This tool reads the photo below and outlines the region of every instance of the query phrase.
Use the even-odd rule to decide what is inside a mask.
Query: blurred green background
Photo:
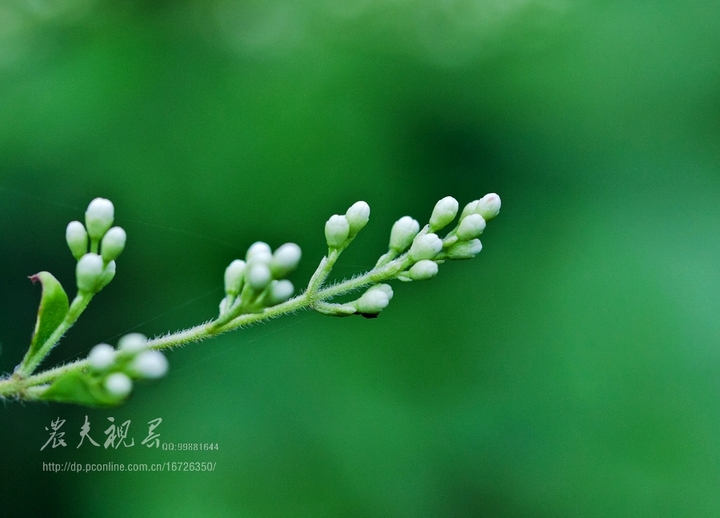
[[[0,372],[12,372],[28,345],[40,292],[26,276],[49,269],[73,292],[74,262],[64,243],[64,227],[96,196],[110,197],[129,238],[114,281],[101,293],[45,365],[86,354],[91,346],[133,330],[153,335],[197,324],[216,315],[224,267],[259,238],[274,246],[293,240],[304,249],[303,265],[291,278],[301,287],[324,253],[323,223],[361,198],[372,206],[371,222],[335,269],[339,278],[369,268],[385,249],[391,223],[407,213],[425,222],[436,200],[450,194],[465,203],[493,190],[503,197],[503,211],[484,233],[484,250],[474,261],[444,265],[434,281],[397,285],[395,299],[376,321],[302,313],[171,352],[168,378],[137,389],[128,404],[114,410],[7,402],[0,408],[0,514],[69,516],[348,517],[720,517],[720,210],[720,3],[709,1],[434,0],[184,1],[6,0],[0,7]],[[218,462],[213,473],[47,473],[42,462]],[[115,450],[76,445],[86,414],[95,440],[102,443],[109,418],[128,421],[136,446]],[[140,447],[150,420],[160,417],[162,441],[219,443],[219,452],[171,452]],[[67,447],[40,451],[57,416],[65,420]]]

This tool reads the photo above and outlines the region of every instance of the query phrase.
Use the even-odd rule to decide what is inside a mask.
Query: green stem
[[[202,340],[255,323],[304,309],[319,307],[331,298],[348,293],[366,286],[393,279],[407,266],[409,259],[404,255],[379,268],[369,271],[362,275],[322,289],[319,288],[327,278],[340,252],[332,251],[322,262],[310,281],[308,287],[303,293],[292,299],[257,313],[244,314],[224,323],[214,320],[182,331],[148,340],[148,347],[157,350],[163,350]],[[88,359],[79,360],[47,370],[31,376],[25,374],[35,368],[42,358],[38,354],[39,360],[27,363],[27,367],[22,371],[18,370],[13,376],[0,381],[0,397],[16,396],[25,399],[37,399],[44,389],[40,385],[48,384],[67,372],[88,368]],[[77,318],[71,322],[65,323],[58,330],[58,340]],[[88,300],[84,304],[80,312],[87,306]],[[47,348],[44,344],[41,352]],[[75,307],[77,299],[72,303]]]

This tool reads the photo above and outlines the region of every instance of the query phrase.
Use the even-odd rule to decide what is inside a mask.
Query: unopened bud
[[[350,226],[346,217],[339,215],[332,215],[325,225],[325,236],[329,248],[334,249],[341,247],[348,239],[350,231]]]
[[[114,260],[108,263],[105,267],[99,283],[95,291],[101,291],[105,286],[111,282],[114,277],[116,273],[116,264]]]
[[[479,200],[473,200],[464,207],[462,212],[460,216],[461,221],[471,214],[477,213],[478,203],[479,205]]]
[[[487,221],[491,220],[498,215],[501,207],[501,198],[495,193],[489,193],[479,200],[476,211]]]
[[[392,287],[388,284],[378,284],[371,287],[366,291],[370,291],[377,290],[384,292],[387,296],[390,301],[393,297],[394,293]]]
[[[104,385],[108,393],[118,398],[124,398],[132,391],[132,380],[124,373],[117,372],[109,375],[105,380]]]
[[[478,214],[470,214],[462,220],[457,230],[456,234],[459,240],[464,241],[468,241],[479,237],[486,227],[486,223],[483,217]]]
[[[224,280],[225,292],[230,295],[236,296],[241,292],[243,280],[243,275],[246,268],[246,263],[242,260],[237,259],[232,261],[225,271]]]
[[[168,372],[168,362],[166,358],[161,352],[154,350],[149,350],[140,353],[135,359],[132,364],[132,369],[140,376],[144,378],[155,379],[162,377]]]
[[[294,294],[294,287],[290,280],[281,280],[272,282],[268,291],[268,299],[269,305],[275,305],[286,301]]]
[[[278,248],[273,255],[270,264],[271,271],[274,278],[282,278],[294,270],[297,266],[302,255],[300,247],[294,243],[286,243]]]
[[[73,256],[78,260],[88,251],[88,235],[86,230],[82,223],[78,221],[71,221],[66,228],[66,241]]]
[[[432,259],[442,250],[443,244],[442,240],[434,233],[429,233],[417,237],[413,242],[409,252],[410,258],[415,261],[419,261],[425,259]]]
[[[88,359],[90,367],[98,371],[104,371],[114,363],[116,354],[114,349],[110,345],[102,343],[97,345],[92,348],[88,356]]]
[[[445,253],[445,258],[455,260],[470,259],[474,257],[482,250],[482,242],[478,239],[473,239],[469,241],[458,242],[448,248]]]
[[[390,288],[389,295],[385,288],[379,288],[373,287],[365,292],[361,297],[354,302],[354,305],[359,313],[368,314],[377,314],[388,306],[389,302],[392,297],[392,291]],[[388,285],[379,285],[383,287]]]
[[[421,260],[411,267],[409,271],[409,277],[414,280],[425,280],[429,279],[433,277],[437,274],[438,270],[438,265],[434,261],[428,260]]]
[[[252,244],[248,249],[246,256],[246,261],[248,262],[255,257],[262,262],[269,262],[272,255],[272,251],[269,245],[264,242],[259,241]]]
[[[90,202],[86,211],[85,216],[87,231],[91,239],[96,240],[100,240],[113,224],[114,218],[114,207],[111,201],[103,198],[96,198]]]
[[[395,222],[392,228],[390,239],[389,248],[397,253],[401,253],[409,248],[420,229],[419,223],[414,219],[409,216],[404,216]]]
[[[123,252],[126,242],[126,232],[120,227],[115,226],[109,229],[105,234],[101,242],[101,254],[104,262],[109,262],[117,258]]]
[[[140,333],[129,333],[120,338],[118,342],[118,349],[125,352],[136,353],[146,349],[147,345],[147,340],[146,336]]]
[[[352,237],[365,227],[369,220],[370,208],[366,202],[362,201],[358,201],[349,208],[346,213],[345,216],[349,224],[350,231],[348,236]]]
[[[432,231],[436,231],[443,228],[453,221],[458,211],[458,203],[456,199],[450,196],[448,196],[438,201],[435,206],[429,221],[430,229]]]
[[[256,290],[261,290],[265,288],[270,284],[272,277],[269,266],[263,262],[251,262],[248,266],[246,272],[246,278],[249,285]]]
[[[87,253],[81,257],[76,266],[76,279],[79,292],[93,293],[98,291],[104,271],[104,264],[102,259],[99,255],[92,253]]]

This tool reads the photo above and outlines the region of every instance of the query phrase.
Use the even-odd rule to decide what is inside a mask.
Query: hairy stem
[[[258,322],[305,309],[314,309],[332,298],[367,286],[396,278],[407,264],[406,254],[380,267],[369,271],[359,276],[321,289],[340,253],[335,251],[323,260],[303,293],[283,303],[267,308],[260,312],[241,315],[227,322],[215,320],[181,331],[152,339],[147,342],[149,349],[162,350],[196,342]],[[22,373],[32,371],[39,361],[28,364],[22,372],[18,371],[12,376],[0,381],[0,397],[18,397],[26,399],[36,399],[43,389],[38,386],[50,383],[67,372],[88,368],[88,359],[82,359],[29,376]],[[74,322],[76,318],[59,333],[58,340]]]

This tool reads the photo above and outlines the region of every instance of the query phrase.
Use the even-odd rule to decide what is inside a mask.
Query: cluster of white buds
[[[287,243],[279,247],[273,253],[269,245],[263,242],[257,242],[250,246],[246,254],[245,260],[237,259],[231,262],[225,271],[224,280],[226,297],[220,302],[220,315],[232,318],[242,313],[257,312],[266,307],[277,305],[290,299],[294,292],[294,287],[289,280],[283,278],[296,269],[301,257],[301,248],[294,243]]]
[[[147,349],[147,340],[144,335],[137,333],[132,333],[122,337],[119,341],[116,349],[105,343],[99,344],[93,347],[88,356],[90,372],[100,383],[107,394],[112,398],[120,400],[128,396],[133,386],[133,379],[156,379],[164,376],[168,369],[168,361],[161,352]]]
[[[365,227],[369,220],[370,212],[370,207],[365,201],[358,201],[347,210],[345,215],[334,215],[329,218],[325,225],[325,236],[330,251],[335,250],[342,250],[348,246],[358,233],[361,230]]]
[[[98,292],[108,284],[115,276],[116,268],[115,260],[123,252],[126,241],[126,232],[119,226],[112,227],[114,219],[114,208],[112,202],[103,198],[95,198],[89,205],[85,214],[85,226],[79,221],[73,221],[68,224],[66,231],[66,240],[71,252],[77,261],[76,272],[76,279],[79,292],[93,294]]]
[[[438,265],[445,260],[470,259],[479,253],[483,247],[479,239],[485,229],[487,221],[498,215],[501,205],[500,197],[494,192],[466,205],[461,214],[457,225],[443,239],[436,233],[445,228],[456,218],[459,207],[457,200],[449,196],[437,202],[426,226],[420,230],[419,222],[408,216],[402,217],[392,227],[388,252],[377,262],[380,266],[405,253],[404,270],[398,274],[398,278],[403,281],[426,280],[435,276],[438,271]]]

